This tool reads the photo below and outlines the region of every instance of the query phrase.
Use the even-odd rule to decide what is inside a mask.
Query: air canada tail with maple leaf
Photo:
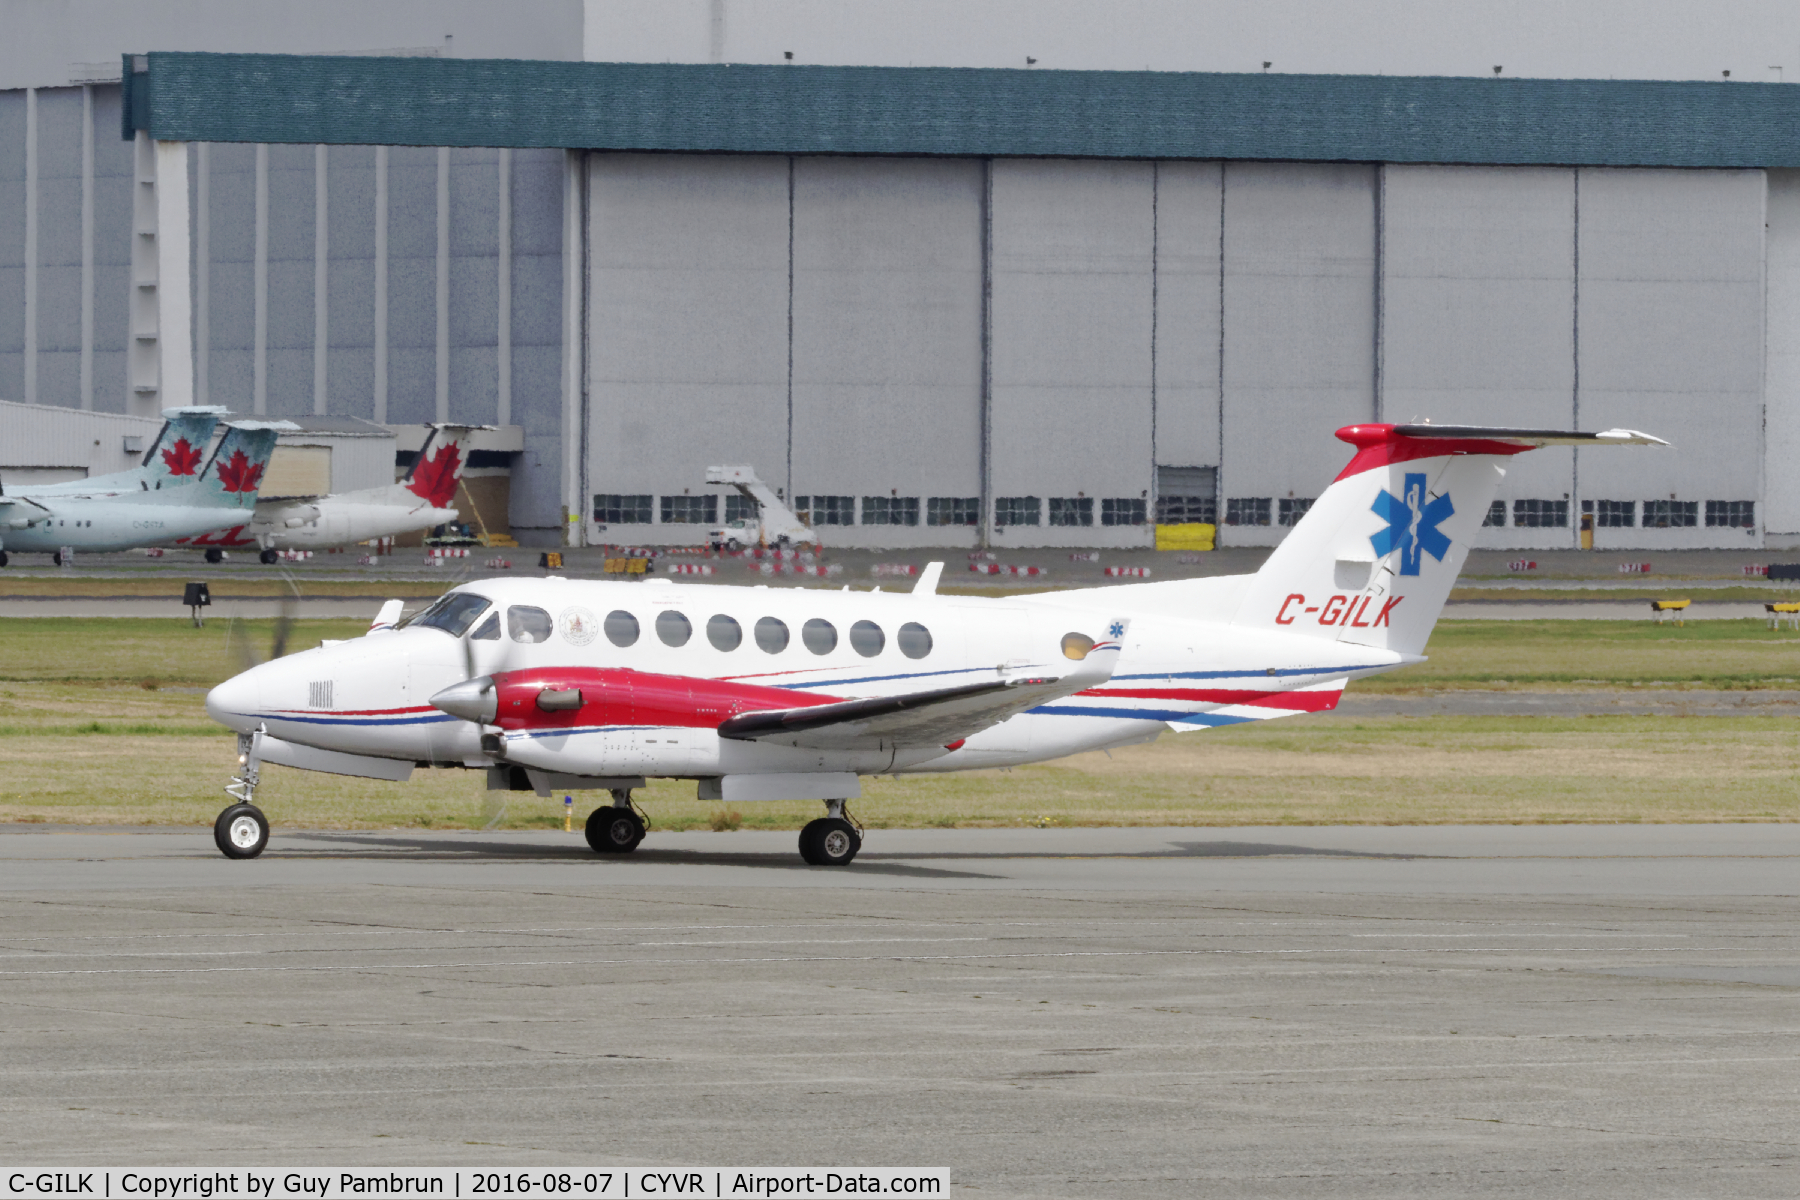
[[[1511,456],[1544,446],[1586,446],[1666,443],[1635,431],[1613,430],[1597,433],[1456,426],[1365,424],[1339,429],[1338,436],[1358,449],[1351,461],[1246,586],[1232,623],[1409,654],[1421,653],[1505,474],[1504,463]]]
[[[431,508],[446,509],[453,504],[457,488],[467,464],[467,443],[473,431],[492,427],[438,423],[431,425],[425,441],[407,474],[398,487]]]
[[[298,428],[288,422],[244,420],[230,422],[212,457],[200,474],[196,487],[209,503],[220,507],[253,508],[277,439],[281,432]]]

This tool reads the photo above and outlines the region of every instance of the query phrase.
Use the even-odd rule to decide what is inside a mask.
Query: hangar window
[[[1284,498],[1278,501],[1278,524],[1285,527],[1291,527],[1299,523],[1314,503],[1313,498]]]
[[[974,526],[979,523],[980,503],[978,498],[931,497],[927,506],[927,524],[934,526]]]
[[[1147,501],[1141,498],[1111,498],[1102,500],[1101,525],[1106,526],[1134,526],[1143,525],[1146,520]]]
[[[1165,495],[1158,498],[1157,503],[1156,520],[1158,524],[1180,524],[1193,523],[1216,524],[1217,514],[1216,498],[1212,496],[1188,495]]]
[[[623,610],[615,610],[607,614],[603,624],[605,635],[612,644],[619,647],[629,647],[637,642],[640,632],[639,623],[632,614]]]
[[[553,622],[549,612],[538,607],[514,605],[509,607],[507,614],[508,635],[513,641],[528,644],[542,643],[549,638],[553,629]]]
[[[795,498],[795,513],[804,523],[814,527],[825,525],[842,526],[855,524],[855,498],[851,496],[802,495]]]
[[[1642,523],[1643,528],[1694,528],[1698,522],[1698,502],[1670,500],[1647,500],[1643,502]]]
[[[1565,498],[1560,500],[1542,499],[1521,499],[1513,501],[1513,523],[1515,527],[1536,528],[1566,528],[1568,524],[1568,502]]]
[[[707,623],[706,629],[708,640],[715,649],[726,652],[733,651],[738,648],[742,641],[742,632],[740,624],[733,618],[724,614],[714,614]]]
[[[829,654],[837,645],[838,636],[835,627],[827,620],[815,618],[804,622],[802,633],[803,643],[809,651],[817,655]]]
[[[1600,500],[1595,502],[1595,527],[1625,528],[1634,527],[1636,520],[1636,501],[1623,501]]]
[[[873,657],[881,653],[885,644],[885,636],[880,626],[872,621],[857,621],[851,628],[849,638],[852,648],[862,657]]]
[[[905,656],[914,659],[921,659],[929,654],[933,646],[932,636],[927,628],[917,622],[908,622],[899,629],[896,640],[898,647]]]
[[[594,496],[594,521],[604,524],[647,524],[652,522],[652,497],[647,494],[600,494]]]
[[[754,519],[760,515],[760,505],[752,498],[735,493],[725,495],[725,509],[724,522],[728,525],[740,519]]]
[[[1049,525],[1054,526],[1091,526],[1093,522],[1093,502],[1091,498],[1079,497],[1077,498],[1050,498],[1049,503]]]
[[[862,498],[862,524],[869,525],[917,526],[919,522],[919,501],[918,497],[866,496]]]
[[[1270,498],[1231,498],[1227,500],[1226,524],[1234,526],[1270,526],[1272,504]]]
[[[450,593],[441,598],[408,624],[415,626],[437,628],[447,632],[456,637],[461,637],[475,620],[488,606],[488,601],[480,596],[469,593]]]
[[[656,618],[656,629],[659,639],[665,644],[672,647],[679,647],[685,645],[691,637],[693,627],[685,615],[675,610],[665,610]]]
[[[1504,527],[1506,523],[1506,502],[1502,500],[1494,500],[1490,505],[1482,523],[1484,527]]]
[[[1710,527],[1733,527],[1751,529],[1755,527],[1754,501],[1706,501],[1705,524]]]
[[[497,611],[490,614],[470,636],[472,640],[491,640],[498,641],[500,637],[500,627],[499,614]]]
[[[661,496],[661,522],[666,524],[687,523],[713,525],[717,523],[717,495],[694,496]]]
[[[790,639],[789,630],[785,623],[776,618],[765,616],[757,621],[754,630],[757,647],[767,653],[774,654],[786,650]]]
[[[1041,520],[1041,500],[1034,496],[1019,497],[998,497],[995,502],[995,524],[1000,527],[1013,526],[1038,526]]]

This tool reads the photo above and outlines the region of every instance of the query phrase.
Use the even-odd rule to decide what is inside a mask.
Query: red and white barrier
[[[843,568],[840,564],[821,565],[765,562],[760,564],[751,564],[750,569],[764,576],[793,575],[812,577],[834,577],[842,574]]]
[[[1035,566],[1004,565],[995,563],[970,563],[969,570],[978,574],[989,575],[1038,576],[1049,574],[1047,569]]]
[[[870,574],[875,577],[888,577],[915,576],[919,574],[920,569],[917,565],[889,563],[878,563],[870,566]]]
[[[971,562],[993,562],[997,557],[996,553],[989,551],[978,551],[969,553],[968,557]]]
[[[1526,560],[1513,560],[1509,565],[1509,569],[1516,572],[1521,571],[1537,570],[1537,565],[1536,561]]]
[[[278,551],[278,558],[283,561],[295,562],[307,560],[313,557],[314,552],[309,550],[285,549]]]
[[[601,546],[605,557],[654,558],[665,552],[646,547],[610,545]]]
[[[376,554],[364,554],[359,556],[358,561],[358,565],[369,566],[379,565],[383,556]]]
[[[366,542],[373,554],[378,555],[390,552],[393,548],[395,539],[392,535],[370,539]]]
[[[1756,564],[1743,565],[1742,572],[1745,576],[1761,576],[1766,577],[1768,573],[1768,565]]]
[[[711,576],[716,572],[712,564],[690,563],[672,563],[667,566],[667,572],[672,575]]]
[[[511,569],[512,565],[511,561],[502,557],[491,558],[485,562],[485,568],[496,570],[503,569]]]
[[[466,547],[434,547],[429,549],[426,560],[429,565],[442,565],[445,560],[455,558],[465,558],[470,557],[470,550]]]
[[[1619,564],[1618,572],[1628,574],[1642,574],[1651,572],[1651,564],[1647,562]]]
[[[1074,552],[1069,555],[1070,562],[1094,562],[1096,563],[1100,561],[1100,555],[1098,551],[1088,551],[1084,552]]]
[[[148,547],[141,550],[144,556],[148,557],[157,558],[163,557],[165,552],[163,547]]]
[[[1139,566],[1109,566],[1103,569],[1103,574],[1108,577],[1147,578],[1151,576],[1151,568]]]
[[[1176,562],[1182,565],[1197,565],[1205,561],[1203,555],[1196,553],[1181,553],[1177,555]]]

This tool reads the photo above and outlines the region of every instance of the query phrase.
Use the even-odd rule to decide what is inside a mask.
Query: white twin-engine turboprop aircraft
[[[1358,453],[1256,574],[985,598],[937,595],[940,564],[931,564],[911,594],[526,578],[463,584],[397,627],[400,601],[389,600],[367,636],[266,662],[212,689],[207,712],[238,733],[243,769],[214,828],[218,846],[228,857],[253,858],[267,845],[268,823],[252,801],[261,763],[400,781],[418,764],[486,768],[489,788],[611,791],[585,827],[595,851],[631,852],[646,832],[630,793],[653,776],[697,779],[700,798],[727,801],[823,799],[829,813],[801,831],[800,854],[812,865],[848,864],[862,843],[844,802],[860,795],[859,777],[1009,766],[1152,740],[1166,730],[1193,730],[1334,708],[1347,681],[1417,662],[1512,454],[1547,445],[1667,444],[1631,430],[1594,433],[1372,423],[1338,431]]]

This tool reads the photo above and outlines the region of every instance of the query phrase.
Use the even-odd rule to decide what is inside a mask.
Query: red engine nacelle
[[[841,697],[726,681],[643,672],[625,668],[538,668],[493,674],[490,678],[494,694],[493,715],[488,722],[508,731],[587,727],[598,725],[643,725],[715,728],[729,717],[745,712],[777,710],[836,703]]]

